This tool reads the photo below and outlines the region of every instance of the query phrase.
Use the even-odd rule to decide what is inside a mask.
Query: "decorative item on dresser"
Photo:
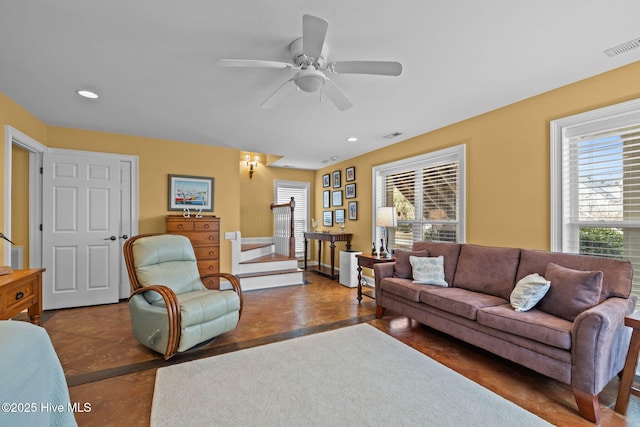
[[[198,269],[201,275],[205,275],[209,273],[219,272],[219,223],[220,219],[214,216],[190,217],[185,217],[181,215],[169,215],[166,217],[167,233],[184,235],[189,238],[193,247],[197,259]],[[205,286],[219,288],[219,278],[211,277],[206,279]]]

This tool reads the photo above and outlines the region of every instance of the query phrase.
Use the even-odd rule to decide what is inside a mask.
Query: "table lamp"
[[[385,237],[386,245],[383,245],[380,251],[380,257],[391,257],[391,251],[389,250],[388,235],[388,227],[397,227],[396,212],[395,207],[380,207],[377,209],[376,222],[376,226],[384,228]]]

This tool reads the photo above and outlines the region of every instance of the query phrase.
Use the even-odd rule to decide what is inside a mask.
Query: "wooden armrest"
[[[166,306],[169,325],[169,337],[167,347],[164,358],[166,360],[175,355],[180,341],[181,329],[181,318],[180,309],[177,297],[174,291],[169,287],[162,285],[153,285],[136,289],[130,296],[128,300],[129,300],[134,296],[149,291],[154,291],[160,294],[164,301]]]
[[[235,275],[228,273],[216,272],[218,273],[211,273],[201,276],[201,280],[209,277],[221,277],[229,281],[233,289],[238,295],[240,299],[240,307],[239,314],[241,317],[243,305],[243,301],[242,290],[240,284],[239,278]],[[203,283],[206,282],[204,279]]]

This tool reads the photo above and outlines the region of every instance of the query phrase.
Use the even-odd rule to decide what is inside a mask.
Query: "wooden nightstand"
[[[358,265],[357,269],[358,273],[358,294],[357,298],[360,304],[363,296],[366,296],[370,298],[375,299],[374,291],[367,292],[363,292],[362,287],[362,277],[361,273],[363,267],[368,268],[373,268],[373,265],[379,263],[396,262],[394,257],[389,258],[369,255],[363,255],[357,255],[357,259]]]

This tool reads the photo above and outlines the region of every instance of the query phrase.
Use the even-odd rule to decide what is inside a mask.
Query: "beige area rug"
[[[366,323],[328,332],[320,333],[164,368],[157,370],[151,417],[151,426],[446,426],[550,426],[544,420],[479,385]]]

